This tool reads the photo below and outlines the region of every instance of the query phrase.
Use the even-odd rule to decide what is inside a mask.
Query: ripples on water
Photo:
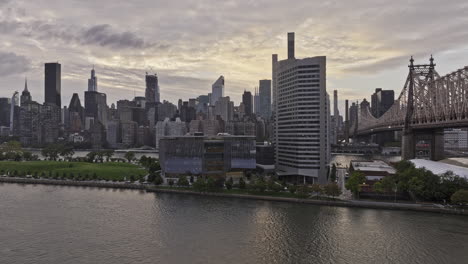
[[[0,188],[0,263],[208,263],[463,263],[468,257],[468,222],[466,217],[413,212],[325,207],[287,203],[168,194],[153,194],[136,191],[107,189],[29,185],[3,184]]]

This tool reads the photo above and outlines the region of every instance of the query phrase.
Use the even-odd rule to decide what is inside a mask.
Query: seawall
[[[218,193],[198,192],[190,190],[159,188],[157,186],[140,184],[111,182],[88,181],[59,180],[47,179],[21,178],[9,177],[0,177],[0,183],[35,184],[51,185],[70,186],[108,188],[143,190],[149,192],[172,193],[192,195],[196,195],[231,198],[258,200],[282,202],[299,203],[324,206],[353,207],[358,208],[400,210],[437,213],[457,215],[464,215],[468,216],[468,209],[455,209],[440,207],[432,205],[415,204],[395,203],[382,202],[360,201],[356,200],[346,201],[318,200],[281,197],[257,195],[243,194]]]

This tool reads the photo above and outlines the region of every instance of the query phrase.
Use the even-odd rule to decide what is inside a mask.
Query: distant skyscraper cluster
[[[109,105],[106,94],[98,90],[98,79],[94,65],[87,81],[88,89],[84,91],[83,101],[78,93],[74,93],[68,105],[62,107],[61,94],[61,65],[55,62],[44,64],[44,89],[45,99],[43,104],[33,101],[26,80],[20,98],[17,92],[10,98],[0,98],[0,136],[17,136],[24,146],[38,147],[57,142],[70,142],[77,147],[88,148],[125,148],[146,146],[158,148],[160,139],[169,136],[178,136],[188,134],[201,134],[212,136],[223,133],[256,137],[261,141],[268,140],[272,131],[268,112],[271,107],[270,99],[264,97],[271,94],[270,87],[261,81],[259,104],[267,104],[257,116],[254,112],[254,101],[251,92],[245,91],[242,102],[238,107],[225,93],[225,80],[222,75],[212,84],[211,93],[197,96],[186,101],[179,100],[178,106],[160,98],[159,80],[157,74],[145,74],[145,96],[136,96],[131,100],[123,99]]]
[[[164,151],[174,159],[192,160],[178,154],[191,152],[191,146],[204,146],[208,151],[215,147],[218,141],[206,137],[226,136],[223,142],[224,148],[232,148],[226,152],[241,156],[227,159],[232,169],[252,168],[252,155],[256,151],[251,139],[256,139],[261,162],[276,165],[276,172],[281,178],[304,182],[327,182],[326,174],[330,156],[330,144],[336,144],[343,130],[343,119],[339,114],[337,104],[337,90],[333,95],[334,108],[332,109],[326,89],[326,56],[321,56],[299,59],[295,57],[295,33],[288,33],[287,59],[279,60],[275,53],[272,57],[272,79],[261,79],[253,92],[245,89],[240,104],[236,105],[225,93],[225,76],[219,76],[213,83],[209,92],[197,95],[185,101],[181,99],[176,104],[160,99],[159,75],[145,73],[145,96],[136,96],[131,100],[123,99],[109,105],[106,94],[98,90],[98,80],[94,65],[81,101],[79,93],[74,93],[68,105],[62,107],[61,94],[61,65],[57,63],[45,63],[44,85],[45,99],[43,105],[33,101],[26,82],[19,100],[17,92],[10,98],[0,98],[0,135],[16,135],[24,146],[38,147],[57,142],[68,142],[77,147],[98,149],[103,148],[164,147]],[[386,107],[387,101],[384,91],[380,91],[378,111]],[[203,162],[193,166],[212,166],[207,164],[216,161],[197,152]],[[174,141],[181,148],[180,153],[170,147]],[[357,104],[350,114],[352,120],[357,114]],[[175,173],[181,168],[168,165]],[[189,135],[195,137],[190,139],[178,139]],[[206,173],[217,173],[214,167]],[[190,167],[194,171],[205,169]],[[232,136],[243,136],[243,138],[227,137]],[[218,157],[224,156],[220,151]],[[241,158],[249,152],[248,157]]]

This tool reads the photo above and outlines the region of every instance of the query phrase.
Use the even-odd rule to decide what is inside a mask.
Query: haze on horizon
[[[93,63],[99,80],[99,90],[107,94],[109,105],[119,99],[132,99],[134,95],[144,95],[144,72],[157,72],[160,79],[161,98],[176,103],[179,98],[186,100],[210,92],[212,83],[222,74],[226,79],[226,94],[238,103],[244,90],[254,91],[259,79],[271,79],[271,54],[278,53],[280,59],[286,58],[286,32],[296,32],[296,58],[327,55],[327,89],[330,95],[337,88],[341,102],[345,99],[359,100],[370,95],[376,87],[395,90],[396,95],[400,94],[407,72],[408,59],[412,54],[418,63],[427,63],[430,53],[434,55],[437,71],[442,75],[468,65],[468,2],[463,0],[446,2],[430,0],[410,1],[361,0],[355,1],[319,1],[303,0],[294,2],[274,0],[217,1],[211,0],[162,1],[156,0],[117,1],[41,0],[30,1],[16,0],[0,0],[0,97],[10,97],[15,90],[22,91],[25,75],[34,100],[42,103],[44,90],[44,62],[59,61],[62,65],[62,100],[67,106],[73,92],[77,92],[82,100]]]

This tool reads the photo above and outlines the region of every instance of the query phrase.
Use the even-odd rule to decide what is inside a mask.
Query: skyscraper
[[[276,115],[275,132],[275,143],[276,165],[278,176],[295,181],[327,183],[326,169],[328,163],[329,143],[327,129],[327,109],[326,76],[326,57],[322,56],[299,59],[295,59],[294,48],[294,33],[288,33],[288,59],[275,62],[277,58],[273,54],[273,83],[276,97],[274,106]]]
[[[260,114],[264,119],[269,120],[271,116],[271,80],[260,80],[259,83],[259,101],[260,105],[259,110]]]
[[[71,100],[69,105],[68,128],[70,132],[80,132],[84,127],[84,110],[81,104],[81,102],[77,93],[74,93]]]
[[[257,88],[255,88],[254,101],[254,112],[256,115],[260,115],[260,98],[259,93]]]
[[[98,92],[97,85],[97,78],[95,75],[94,65],[93,68],[91,71],[91,77],[92,78],[88,79],[88,91]]]
[[[160,94],[159,90],[158,77],[156,74],[152,75],[150,75],[147,73],[145,77],[146,83],[146,88],[145,92],[146,102],[150,103],[155,102],[159,103],[160,101]]]
[[[244,105],[245,112],[245,116],[249,117],[252,116],[253,110],[253,99],[252,95],[250,91],[244,91],[242,98],[242,101]]]
[[[22,105],[32,100],[32,98],[30,92],[28,91],[27,80],[26,78],[25,80],[25,84],[24,89],[20,97],[20,105]]]
[[[45,63],[45,102],[48,103],[53,104],[61,108],[61,66],[58,62],[56,63]]]
[[[85,91],[85,128],[89,130],[92,126],[91,122],[92,123],[99,121],[106,127],[107,121],[107,115],[108,109],[106,97],[106,94],[97,92],[89,91]]]
[[[393,105],[394,101],[394,91],[392,90],[384,90],[381,88],[376,88],[374,94],[372,94],[371,99],[371,111],[373,115],[377,118],[381,116]]]
[[[225,77],[221,76],[213,83],[212,88],[211,99],[210,103],[211,105],[215,105],[219,98],[224,97],[224,78]]]

